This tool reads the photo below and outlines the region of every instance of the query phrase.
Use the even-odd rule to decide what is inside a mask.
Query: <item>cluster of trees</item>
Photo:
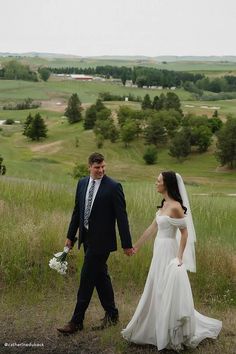
[[[96,136],[96,140],[98,148],[102,147],[105,139],[109,139],[111,142],[115,142],[119,138],[119,133],[114,123],[111,110],[106,108],[101,99],[98,99],[95,104],[89,107],[86,111],[84,121],[84,129],[93,129]]]
[[[47,128],[43,118],[41,117],[40,113],[36,113],[34,117],[30,114],[29,114],[24,123],[23,135],[24,135],[34,141],[34,140],[38,141],[42,138],[46,138],[47,136]]]
[[[146,94],[142,102],[142,109],[153,109],[158,111],[164,109],[168,110],[170,109],[174,109],[182,113],[181,107],[181,103],[179,98],[176,94],[172,92],[168,92],[166,95],[162,93],[160,97],[156,95],[152,101],[149,95],[150,94]]]
[[[3,68],[0,71],[0,79],[13,80],[37,81],[38,81],[38,75],[42,80],[47,81],[50,76],[50,70],[47,68],[43,67],[38,69],[38,72],[32,71],[29,66],[30,65],[25,65],[16,60],[11,60],[3,64]]]
[[[110,93],[111,92],[102,92],[100,93],[99,94],[99,98],[103,101],[125,101],[126,98],[128,98],[128,101],[141,102],[142,102],[142,97],[140,96],[136,96],[129,93],[128,95],[122,95],[124,96],[119,95],[115,95]]]
[[[203,96],[205,90],[206,91],[207,91],[215,93],[231,93],[236,91],[236,77],[234,76],[225,76],[223,77],[219,77],[212,79],[207,78],[209,77],[204,77],[200,79],[195,82],[186,81],[183,85],[184,88],[188,91],[194,93],[199,96]],[[218,96],[217,99],[221,99]],[[222,99],[226,99],[228,98],[224,98]]]
[[[8,80],[19,80],[34,81],[38,81],[37,73],[31,70],[29,66],[21,64],[20,62],[15,60],[11,60],[11,61],[4,63],[0,75],[1,75],[0,79],[1,78]]]
[[[138,138],[142,138],[147,147],[143,157],[147,164],[155,163],[157,159],[157,149],[164,146],[169,148],[169,154],[180,161],[187,157],[191,152],[195,151],[202,153],[207,151],[212,142],[213,134],[218,138],[216,156],[222,164],[227,164],[231,168],[235,167],[236,159],[236,119],[231,117],[227,121],[224,126],[216,110],[211,119],[206,116],[198,116],[191,114],[183,115],[178,96],[171,92],[152,100],[147,94],[143,101],[143,110],[136,110],[126,106],[120,106],[117,115],[117,120],[116,124],[111,111],[105,106],[100,98],[86,110],[84,120],[84,129],[93,129],[95,134],[98,148],[102,147],[107,138],[113,143],[120,139],[126,148],[133,141]],[[81,103],[77,95],[73,94],[69,100],[68,106],[75,117],[75,110],[79,116],[72,122],[68,115],[68,120],[71,124],[82,120],[81,111]],[[156,106],[155,103],[163,102],[163,105]]]
[[[11,104],[5,105],[3,106],[3,110],[17,110],[34,109],[40,107],[41,103],[37,102],[37,103],[32,101],[34,100],[30,98],[27,98],[22,102],[15,105]]]
[[[204,78],[205,76],[201,74],[193,74],[188,72],[184,72],[165,70],[147,67],[137,66],[131,68],[123,66],[122,67],[107,65],[105,66],[98,66],[95,68],[78,68],[74,67],[48,68],[51,72],[59,74],[63,73],[68,74],[86,74],[104,76],[102,77],[111,78],[109,77],[120,79],[124,86],[127,80],[132,80],[133,84],[137,84],[138,87],[149,86],[161,86],[165,88],[174,86],[177,87],[182,86],[183,82],[189,81],[194,83],[199,80]]]

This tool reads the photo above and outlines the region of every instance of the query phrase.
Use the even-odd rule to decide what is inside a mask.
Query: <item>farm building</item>
[[[91,76],[86,75],[82,74],[71,74],[70,76],[72,79],[86,81],[92,81],[93,79],[93,77]]]

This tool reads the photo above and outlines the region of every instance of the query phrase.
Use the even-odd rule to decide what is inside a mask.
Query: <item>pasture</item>
[[[44,349],[40,348],[33,352],[72,353],[80,351],[86,353],[145,353],[156,352],[155,348],[131,346],[122,340],[119,333],[131,317],[142,292],[152,255],[153,238],[132,258],[125,257],[120,249],[109,258],[109,266],[120,312],[120,325],[100,333],[91,331],[91,327],[104,315],[95,294],[86,319],[84,332],[71,338],[57,337],[55,328],[67,321],[74,306],[82,261],[82,251],[78,253],[76,246],[68,257],[69,273],[64,277],[49,269],[48,262],[52,254],[62,249],[73,206],[76,181],[71,175],[75,163],[85,163],[88,155],[97,149],[93,131],[84,131],[82,122],[71,126],[62,118],[67,99],[72,93],[77,92],[85,108],[96,101],[99,92],[106,91],[121,95],[131,93],[142,97],[148,92],[152,98],[162,91],[128,88],[113,82],[82,82],[51,79],[47,82],[0,81],[0,105],[18,102],[28,97],[42,102],[42,106],[30,113],[40,112],[48,127],[48,138],[39,142],[30,142],[22,134],[22,124],[0,125],[0,151],[7,168],[7,176],[0,176],[0,241],[3,246],[0,255],[0,285],[1,291],[0,342],[30,342],[44,343]],[[142,157],[145,147],[140,138],[125,149],[120,141],[113,143],[106,141],[101,151],[107,159],[107,174],[123,183],[132,234],[134,242],[153,219],[160,199],[155,190],[155,178],[161,170],[175,170],[183,175],[189,193],[197,235],[196,251],[197,255],[197,273],[190,275],[196,309],[205,314],[223,320],[223,330],[217,342],[206,341],[194,352],[201,354],[234,353],[235,345],[235,292],[236,261],[235,257],[236,241],[236,196],[236,172],[220,168],[214,154],[214,143],[208,152],[201,154],[193,153],[182,164],[169,156],[167,149],[159,148],[157,164],[152,166],[145,165]],[[183,111],[212,115],[214,106],[220,107],[219,114],[223,119],[228,113],[235,114],[235,100],[207,102],[193,101],[191,94],[183,90],[175,90],[181,99]],[[0,109],[0,120],[10,118],[23,122],[30,111],[5,111]],[[115,112],[123,102],[107,102],[106,106]],[[139,103],[125,102],[130,106],[140,108]]]

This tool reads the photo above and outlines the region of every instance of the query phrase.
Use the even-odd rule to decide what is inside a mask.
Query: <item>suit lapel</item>
[[[81,196],[82,210],[82,215],[84,219],[85,202],[86,194],[86,193],[90,177],[86,177],[85,181],[84,179],[84,184]]]
[[[93,209],[96,204],[97,201],[102,194],[105,187],[105,182],[106,178],[105,174],[102,179],[98,190],[96,195],[92,206],[91,212],[92,214]]]

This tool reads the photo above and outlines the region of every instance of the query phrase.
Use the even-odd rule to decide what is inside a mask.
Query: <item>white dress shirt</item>
[[[95,179],[95,183],[94,190],[93,194],[91,207],[90,211],[90,213],[94,202],[94,200],[95,198],[98,190],[100,186],[101,180],[103,179]],[[85,211],[87,206],[88,200],[88,198],[89,190],[91,186],[93,180],[90,175],[90,178],[87,189],[86,193],[85,204]]]

